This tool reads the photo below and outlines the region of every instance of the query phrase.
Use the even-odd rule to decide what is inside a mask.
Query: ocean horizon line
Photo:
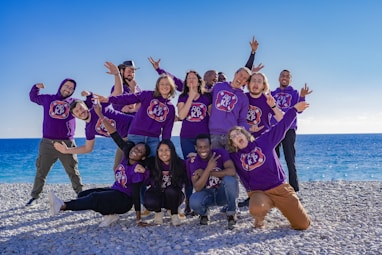
[[[382,135],[382,132],[378,133],[297,133],[298,136],[311,135]],[[39,136],[41,137],[0,137],[0,139],[40,139],[43,137]],[[100,139],[107,139],[107,137],[102,137],[98,136],[95,138]],[[78,136],[73,139],[80,138],[87,138],[84,136]],[[174,135],[171,137],[181,137],[178,135]]]

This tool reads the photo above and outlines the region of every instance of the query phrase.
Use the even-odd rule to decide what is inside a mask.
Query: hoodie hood
[[[67,78],[63,80],[60,85],[58,89],[57,94],[58,96],[64,99],[72,96],[76,88],[76,81],[70,78]],[[65,97],[62,96],[60,90],[61,92],[61,89],[65,82],[66,82],[69,81],[73,83],[74,85],[74,89],[73,91],[69,96]]]

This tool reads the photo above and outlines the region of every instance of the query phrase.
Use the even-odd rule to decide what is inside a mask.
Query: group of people
[[[44,107],[43,134],[36,163],[36,175],[28,206],[36,204],[50,169],[59,158],[70,179],[78,198],[64,202],[52,192],[48,194],[52,215],[67,210],[94,210],[105,217],[99,226],[106,227],[119,219],[118,214],[126,213],[134,206],[137,224],[141,226],[151,225],[141,220],[141,206],[154,213],[154,224],[163,224],[164,208],[170,213],[172,226],[180,226],[179,207],[185,202],[185,215],[199,215],[201,225],[208,225],[210,220],[210,207],[223,206],[227,219],[227,229],[233,229],[237,221],[237,203],[240,184],[246,189],[248,196],[240,205],[248,205],[250,214],[254,217],[254,227],[263,229],[266,215],[272,207],[278,208],[289,221],[294,229],[302,230],[309,228],[310,220],[297,195],[299,190],[295,159],[296,120],[297,114],[302,112],[309,106],[304,97],[312,92],[305,83],[300,93],[291,86],[291,73],[285,69],[279,74],[280,87],[271,92],[265,75],[259,72],[264,66],[253,66],[258,44],[254,37],[250,43],[251,53],[247,63],[235,72],[232,81],[228,81],[224,73],[209,69],[203,77],[195,70],[189,70],[183,80],[160,68],[160,61],[149,57],[149,61],[159,75],[154,90],[140,90],[135,80],[136,67],[133,61],[129,60],[117,66],[110,62],[105,63],[108,73],[114,76],[114,84],[108,97],[83,90],[81,96],[87,96],[85,100],[71,98],[77,83],[71,79],[65,79],[60,85],[56,95],[39,94],[44,87],[42,83],[35,84],[30,91],[30,100]],[[84,190],[78,168],[77,154],[92,152],[96,135],[111,137],[117,146],[114,164],[115,183],[110,187]],[[85,120],[86,145],[76,146],[74,141],[75,118]],[[181,121],[180,140],[182,155],[178,155],[171,139],[172,129],[175,121]],[[289,184],[279,160],[282,145],[288,168]],[[180,91],[177,104],[177,112],[171,100]]]

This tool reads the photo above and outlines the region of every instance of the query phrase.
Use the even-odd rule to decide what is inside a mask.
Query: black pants
[[[126,194],[122,192],[109,188],[94,188],[96,189],[91,189],[80,192],[77,199],[65,202],[66,206],[66,210],[78,211],[85,210],[93,210],[102,214],[102,215],[117,214],[122,214],[128,212],[132,208],[133,204],[132,198]]]
[[[184,194],[180,188],[170,185],[162,191],[161,189],[151,187],[145,192],[144,197],[144,205],[149,211],[160,212],[162,208],[171,210],[171,215],[178,214],[178,208],[182,203],[184,199]]]
[[[282,145],[284,155],[288,170],[288,174],[289,184],[294,188],[295,192],[299,192],[299,185],[296,166],[295,163],[296,150],[295,149],[296,133],[294,129],[289,129],[286,134],[284,139],[281,142],[275,149],[278,156],[280,159],[280,146]]]

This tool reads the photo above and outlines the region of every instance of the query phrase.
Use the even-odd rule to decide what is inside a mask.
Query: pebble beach
[[[160,226],[138,227],[135,222],[135,212],[131,211],[120,216],[119,221],[106,228],[97,227],[102,220],[101,214],[91,211],[74,212],[70,211],[61,212],[55,216],[50,215],[47,191],[51,190],[63,200],[74,199],[75,195],[69,184],[46,184],[36,207],[28,208],[24,206],[28,199],[32,184],[0,184],[0,254],[7,254],[174,254],[382,254],[382,181],[335,181],[331,182],[302,182],[299,195],[312,221],[311,227],[303,232],[291,229],[288,222],[276,208],[266,216],[266,229],[253,229],[253,220],[246,207],[240,208],[237,223],[234,230],[228,230],[225,214],[221,213],[219,207],[212,208],[210,226],[200,226],[198,216],[182,219],[182,225],[175,227],[170,224],[170,216],[165,217],[164,224]],[[85,185],[84,189],[108,186],[107,185]],[[143,220],[151,223],[155,215],[151,214]],[[239,201],[247,196],[241,187]]]

